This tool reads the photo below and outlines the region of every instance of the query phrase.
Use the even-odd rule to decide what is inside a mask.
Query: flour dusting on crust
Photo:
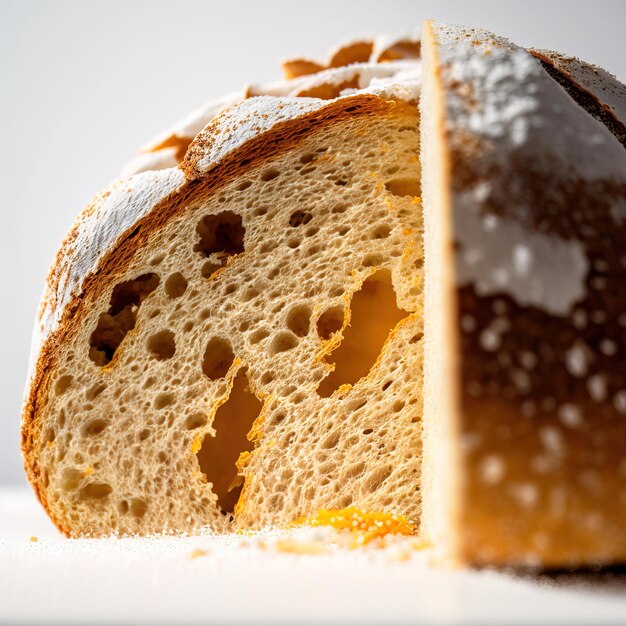
[[[521,305],[542,308],[553,315],[562,316],[568,315],[577,301],[584,297],[588,263],[583,246],[578,242],[529,231],[513,221],[492,216],[481,218],[477,211],[475,202],[467,201],[457,219],[460,256],[457,266],[457,282],[461,286],[473,283],[478,295],[485,296],[508,293]]]
[[[516,161],[525,162],[570,180],[573,186],[577,180],[596,181],[613,180],[617,184],[626,179],[626,167],[621,146],[603,124],[592,118],[580,107],[573,105],[560,86],[547,75],[538,61],[528,51],[479,30],[467,31],[453,27],[441,27],[446,36],[441,49],[441,62],[450,67],[446,77],[451,87],[446,98],[447,118],[453,121],[456,142],[467,142],[459,149],[466,149],[470,141],[475,145],[478,175],[473,185],[468,185],[460,194],[455,216],[459,247],[457,274],[460,285],[474,284],[481,294],[506,293],[522,305],[533,305],[559,316],[567,315],[575,303],[585,296],[588,264],[585,251],[578,241],[551,233],[543,233],[532,225],[532,215],[540,208],[524,201],[524,191],[512,187],[511,216],[490,215],[494,192],[502,195],[503,178],[497,174],[503,163]]]

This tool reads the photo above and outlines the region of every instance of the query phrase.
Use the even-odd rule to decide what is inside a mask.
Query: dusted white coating
[[[450,64],[449,79],[458,82],[459,88],[448,92],[446,100],[447,119],[453,120],[456,128],[465,128],[477,138],[488,141],[491,148],[483,167],[487,167],[490,162],[499,162],[518,149],[524,148],[536,158],[542,158],[547,168],[553,166],[552,157],[556,155],[559,161],[566,160],[571,173],[587,180],[612,178],[619,182],[626,178],[626,166],[623,161],[623,148],[608,129],[571,100],[561,87],[546,74],[539,61],[524,49],[502,40],[495,46],[490,39],[483,41],[484,31],[476,30],[474,41],[480,41],[483,54],[476,54],[477,48],[467,37],[452,38],[458,27],[446,26],[449,38],[442,39],[441,62]],[[473,85],[472,99],[477,105],[467,108],[467,94],[461,85]],[[552,128],[559,128],[559,133],[550,133]]]
[[[123,175],[127,176],[144,171],[160,169],[177,165],[177,160],[172,156],[175,151],[170,148],[159,148],[166,140],[177,138],[190,141],[213,119],[222,111],[251,97],[260,96],[270,96],[290,98],[297,97],[322,85],[340,86],[345,83],[357,82],[358,89],[366,89],[370,86],[379,88],[381,94],[388,93],[388,85],[406,82],[413,95],[407,96],[408,92],[397,93],[398,97],[416,97],[416,91],[419,87],[419,78],[421,74],[421,62],[417,60],[406,61],[399,60],[385,63],[357,63],[343,67],[327,69],[312,75],[307,75],[288,80],[283,80],[261,85],[250,85],[240,91],[210,102],[194,111],[155,138],[142,148],[142,152],[131,160],[124,168]],[[344,93],[353,93],[355,89],[349,89]]]
[[[75,232],[75,236],[62,246],[47,283],[41,302],[33,334],[27,388],[30,384],[39,351],[47,337],[56,330],[67,305],[81,293],[86,278],[96,270],[104,255],[139,221],[144,217],[161,201],[182,187],[185,181],[182,171],[174,168],[157,172],[147,172],[128,179],[122,179],[114,183],[99,194],[94,201],[78,218],[70,233]],[[57,281],[50,281],[53,276],[57,277]]]
[[[590,626],[621,622],[626,611],[623,574],[605,575],[590,572],[556,576],[522,575],[487,569],[456,571],[437,567],[432,549],[415,550],[413,539],[398,538],[382,549],[349,550],[333,544],[320,553],[298,554],[295,549],[309,550],[331,534],[304,529],[295,533],[269,533],[253,537],[223,536],[129,539],[68,540],[58,535],[30,492],[24,491],[0,491],[0,579],[3,591],[0,620],[7,623],[46,624],[122,623],[127,624],[357,624],[492,625],[551,625]],[[516,493],[521,500],[533,501],[532,486],[519,484]],[[94,609],[95,597],[103,599]],[[290,545],[295,552],[284,551]]]
[[[510,219],[491,216],[483,218],[478,214],[480,205],[465,197],[465,206],[459,208],[456,221],[458,241],[461,243],[457,265],[457,283],[461,286],[473,283],[477,293],[482,297],[506,292],[522,306],[534,306],[557,316],[569,315],[573,305],[585,296],[585,281],[589,265],[582,245],[576,240],[571,241],[530,231]]]
[[[568,178],[589,181],[611,180],[617,183],[626,180],[626,163],[623,158],[623,147],[606,127],[573,102],[560,86],[546,74],[538,60],[525,50],[480,30],[469,31],[460,27],[441,25],[440,61],[447,68],[447,79],[455,86],[446,93],[446,117],[459,135],[468,134],[486,149],[478,148],[479,170],[486,172],[497,171],[502,164],[514,159],[525,160],[548,171],[558,168]],[[501,182],[496,175],[486,174],[485,178],[457,195],[454,215],[456,236],[460,245],[456,263],[457,281],[460,286],[474,284],[479,295],[508,294],[522,306],[533,305],[553,315],[567,316],[574,304],[585,297],[588,264],[582,243],[523,227],[524,222],[530,224],[536,207],[521,204],[517,196],[514,220],[489,214],[489,199]],[[559,133],[549,131],[558,127]]]
[[[196,139],[194,143],[201,141],[206,137],[212,139],[203,146],[205,155],[198,159],[195,165],[198,172],[206,173],[216,165],[218,160],[255,137],[269,131],[275,124],[294,119],[323,108],[324,101],[314,98],[282,98],[271,96],[260,96],[243,101],[238,106],[227,109],[210,124]]]

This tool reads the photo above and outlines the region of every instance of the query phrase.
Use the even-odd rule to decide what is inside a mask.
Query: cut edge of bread
[[[451,237],[452,209],[450,193],[450,155],[447,149],[443,99],[435,32],[432,21],[427,21],[422,34],[422,53],[424,61],[423,88],[420,100],[422,181],[423,204],[431,209],[424,212],[424,239],[425,273],[439,279],[426,281],[424,296],[424,379],[430,382],[424,386],[423,441],[422,479],[421,484],[423,506],[421,528],[424,535],[433,545],[441,546],[446,559],[455,564],[461,562],[457,543],[460,508],[460,460],[457,448],[459,437],[458,365],[455,360],[458,342],[453,313],[457,307],[452,266],[453,251],[450,245]]]

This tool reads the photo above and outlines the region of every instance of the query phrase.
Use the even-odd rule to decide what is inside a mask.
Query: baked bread
[[[58,527],[70,536],[189,531],[206,526],[219,531],[289,522],[317,511],[354,505],[370,510],[392,509],[418,520],[421,392],[421,214],[419,208],[418,118],[415,90],[405,82],[330,100],[261,96],[248,99],[221,113],[193,140],[181,167],[140,174],[112,185],[81,215],[55,259],[41,310],[35,364],[23,424],[25,464],[41,500]]]
[[[217,530],[281,525],[322,510],[353,506],[404,513],[455,564],[568,566],[619,562],[625,558],[626,468],[625,314],[618,292],[625,269],[622,221],[626,204],[626,88],[605,71],[549,51],[527,51],[484,31],[429,23],[425,25],[420,150],[415,85],[419,44],[412,38],[386,46],[364,39],[339,48],[323,63],[299,58],[284,65],[287,81],[246,90],[201,110],[154,142],[126,171],[147,170],[107,189],[81,217],[57,257],[42,306],[31,382],[23,417],[23,448],[30,479],[55,523],[69,535],[190,531],[205,525]]]
[[[549,567],[618,562],[626,560],[626,311],[620,292],[626,276],[626,231],[623,227],[626,206],[625,87],[605,71],[551,52],[524,50],[485,31],[427,23],[423,36],[422,151],[425,231],[425,368],[423,530],[457,562],[485,564],[541,564]]]

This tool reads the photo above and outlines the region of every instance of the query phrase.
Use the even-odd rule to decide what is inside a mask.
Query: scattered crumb
[[[309,541],[303,540],[299,540],[295,538],[281,538],[276,541],[275,548],[278,552],[283,552],[295,554],[310,555],[327,554],[328,550],[324,543],[313,540]]]
[[[388,560],[391,562],[405,562],[411,559],[413,554],[411,550],[405,546],[394,549],[390,549],[388,552]]]
[[[194,559],[200,558],[208,555],[208,552],[203,549],[197,548],[192,550],[189,554],[189,558]]]
[[[29,541],[35,543],[33,542],[38,542],[38,537],[36,536],[31,536],[29,540]]]
[[[411,548],[416,551],[424,550],[432,546],[431,545],[431,544],[423,539],[422,538],[418,538],[411,543]]]

